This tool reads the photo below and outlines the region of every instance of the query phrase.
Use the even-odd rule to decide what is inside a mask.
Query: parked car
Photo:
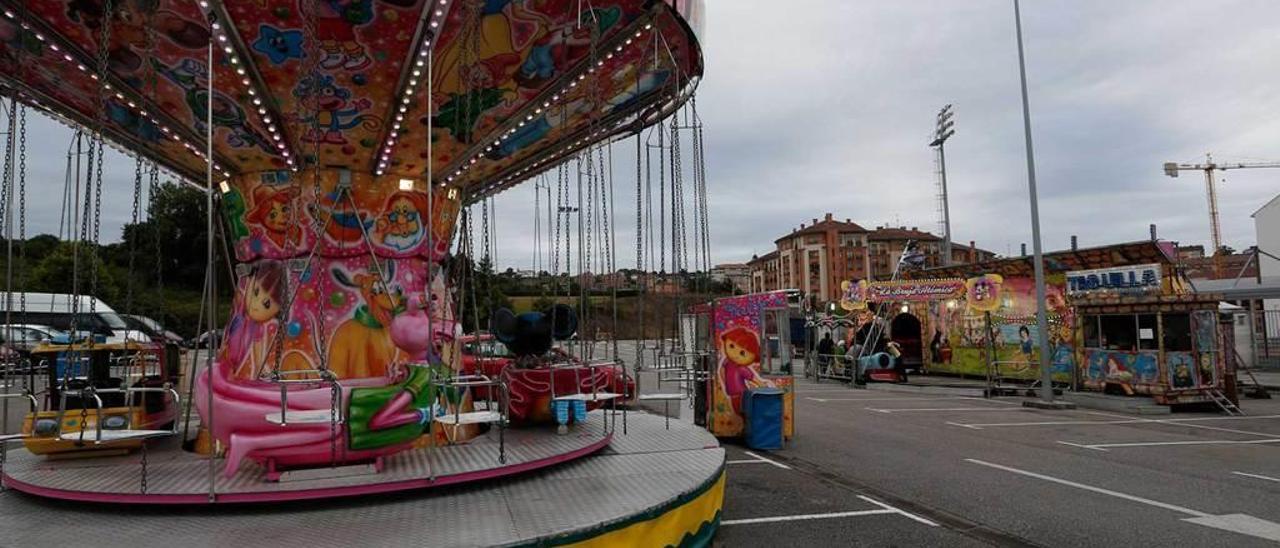
[[[9,299],[0,299],[0,314],[8,312],[10,317],[25,321],[29,325],[47,326],[62,331],[71,332],[72,323],[76,323],[76,331],[89,332],[103,339],[104,343],[115,344],[130,342],[149,342],[150,338],[142,332],[129,327],[121,316],[105,303],[89,295],[30,293],[13,293]],[[25,310],[19,305],[25,296]]]
[[[125,314],[121,316],[128,325],[132,328],[142,332],[149,336],[153,342],[168,344],[181,344],[185,341],[181,336],[171,331],[164,328],[158,321],[146,316]]]
[[[222,339],[223,329],[217,329],[204,332],[198,336],[188,340],[186,343],[187,348],[197,349],[218,348]]]
[[[0,326],[0,342],[5,346],[26,354],[41,343],[50,342],[57,336],[67,337],[66,333],[49,326],[33,324],[5,324]]]

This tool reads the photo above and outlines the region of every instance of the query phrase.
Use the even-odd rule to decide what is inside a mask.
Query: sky
[[[937,231],[935,156],[927,146],[937,110],[953,103],[957,130],[946,149],[953,240],[1012,255],[1031,235],[1012,0],[915,1],[707,0],[705,42],[706,71],[697,96],[699,114],[705,124],[712,262],[742,262],[772,249],[775,238],[828,212],[869,227],[887,224]],[[1274,111],[1280,92],[1279,4],[1273,0],[1203,1],[1026,0],[1023,4],[1023,27],[1044,248],[1065,249],[1074,234],[1084,247],[1143,239],[1154,222],[1161,238],[1208,245],[1209,233],[1203,173],[1186,171],[1177,179],[1162,174],[1163,162],[1200,162],[1209,151],[1220,161],[1280,161],[1280,118]],[[34,115],[27,130],[32,142],[28,178],[51,190],[32,194],[29,233],[57,231],[70,129]],[[1256,241],[1251,214],[1280,191],[1280,168],[1226,171],[1219,188],[1224,243],[1242,250]],[[534,262],[532,182],[501,193],[496,199],[497,265],[528,269]],[[614,145],[615,216],[621,268],[634,264],[634,142]],[[130,214],[133,161],[113,152],[106,164],[108,195],[104,197],[103,240],[117,240]]]

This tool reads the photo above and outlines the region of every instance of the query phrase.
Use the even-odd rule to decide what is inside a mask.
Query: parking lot
[[[797,438],[784,450],[766,453],[730,447],[729,483],[720,540],[727,545],[797,543],[832,545],[985,544],[1011,545],[1160,544],[1219,546],[1265,545],[1280,539],[1280,473],[1280,401],[1245,401],[1246,417],[1230,417],[1209,413],[1144,416],[1081,409],[1058,411],[1024,408],[1018,398],[996,399],[852,389],[836,383],[797,381]]]

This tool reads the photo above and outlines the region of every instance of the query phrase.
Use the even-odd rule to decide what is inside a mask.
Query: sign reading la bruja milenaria
[[[1146,264],[1129,266],[1068,272],[1065,277],[1068,295],[1082,295],[1102,293],[1148,293],[1160,291],[1161,285],[1161,268],[1159,264]]]

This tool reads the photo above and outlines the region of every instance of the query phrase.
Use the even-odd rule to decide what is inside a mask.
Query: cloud
[[[774,238],[827,212],[870,226],[888,223],[934,229],[937,224],[933,154],[927,145],[934,115],[943,104],[955,104],[958,133],[946,146],[954,239],[1004,253],[1031,239],[1012,5],[1008,0],[840,2],[793,0],[784,3],[708,1],[705,76],[697,99],[705,125],[713,262],[738,262],[771,249]],[[1161,237],[1202,244],[1209,238],[1203,176],[1192,171],[1172,180],[1160,171],[1163,161],[1200,161],[1207,150],[1222,159],[1279,159],[1280,120],[1272,109],[1280,90],[1279,36],[1274,31],[1280,5],[1271,0],[1126,2],[1103,0],[1036,0],[1022,3],[1044,246],[1062,249],[1074,234],[1087,246],[1146,238],[1148,224],[1157,224]],[[29,181],[51,190],[32,196],[31,232],[56,232],[69,132],[49,122],[33,122]],[[1219,189],[1225,242],[1240,249],[1255,243],[1251,213],[1277,193],[1280,170],[1228,171]],[[497,197],[498,264],[525,269],[534,263],[532,181]],[[635,263],[635,144],[628,140],[613,145],[618,266]],[[132,161],[113,153],[107,158],[103,240],[116,240],[130,212]]]

